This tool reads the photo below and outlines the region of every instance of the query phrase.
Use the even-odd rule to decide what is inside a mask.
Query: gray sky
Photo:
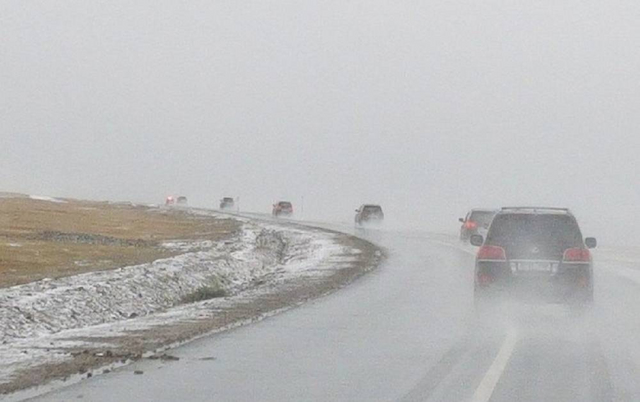
[[[380,202],[392,222],[455,230],[457,218],[469,207],[514,204],[566,205],[576,209],[586,226],[608,239],[625,237],[636,226],[640,192],[637,178],[640,150],[640,1],[382,1],[378,0],[272,1],[79,0],[73,1],[0,0],[0,190],[85,198],[161,202],[167,194],[185,194],[198,205],[216,205],[221,196],[241,196],[243,208],[268,211],[273,200],[285,198],[297,204],[305,196],[305,216],[349,219],[361,202]]]

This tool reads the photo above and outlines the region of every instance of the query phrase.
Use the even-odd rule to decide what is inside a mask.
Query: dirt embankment
[[[158,209],[124,203],[90,202],[84,201],[51,199],[44,197],[37,199],[15,194],[4,194],[0,199],[0,288],[31,282],[47,278],[55,278],[93,271],[105,270],[145,263],[177,255],[182,251],[161,247],[164,242],[179,240],[204,240],[217,241],[228,237],[237,232],[240,225],[236,220],[214,218],[194,215],[178,209]]]

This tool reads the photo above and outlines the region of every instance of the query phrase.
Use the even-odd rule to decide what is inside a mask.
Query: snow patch
[[[30,195],[29,198],[33,200],[45,201],[49,202],[58,203],[66,203],[68,202],[63,200],[50,197],[46,196],[42,196]]]
[[[337,234],[321,231],[254,223],[245,220],[241,231],[233,241],[214,242],[174,242],[163,244],[168,248],[186,252],[182,255],[145,264],[113,270],[87,273],[65,278],[43,280],[0,290],[0,327],[4,329],[0,335],[0,384],[10,382],[18,372],[47,363],[60,362],[71,358],[66,348],[83,345],[78,339],[93,339],[124,334],[128,332],[187,319],[199,319],[212,316],[234,303],[268,291],[268,287],[256,287],[256,283],[278,284],[294,278],[310,278],[328,275],[356,260],[358,250],[338,244]],[[182,304],[183,298],[196,290],[213,283],[222,286],[228,296],[188,305]]]

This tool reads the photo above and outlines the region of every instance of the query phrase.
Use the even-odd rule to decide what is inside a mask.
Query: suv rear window
[[[371,213],[380,213],[381,211],[381,207],[377,206],[365,206],[363,210],[364,212]]]
[[[289,202],[279,202],[279,206],[285,208],[289,208],[293,205]]]
[[[472,212],[469,218],[470,221],[475,222],[480,226],[483,226],[488,227],[496,213],[495,212],[487,211],[472,211]]]
[[[487,237],[487,244],[500,246],[506,248],[509,255],[509,250],[515,251],[524,246],[535,246],[547,250],[556,255],[569,248],[583,246],[582,234],[574,217],[568,215],[522,214],[499,214],[494,219]]]

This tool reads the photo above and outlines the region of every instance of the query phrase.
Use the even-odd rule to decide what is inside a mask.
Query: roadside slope
[[[0,393],[5,394],[63,379],[85,378],[109,370],[114,366],[146,357],[204,334],[220,331],[260,319],[338,289],[379,264],[383,256],[382,252],[369,242],[345,234],[297,225],[259,222],[244,218],[235,218],[242,228],[233,238],[220,242],[182,241],[165,245],[181,252],[178,256],[130,267],[37,282],[0,290],[1,325],[8,330],[2,335],[0,350]],[[213,287],[220,291],[213,294],[204,293],[203,302],[187,303],[200,298],[199,293]],[[215,213],[193,210],[194,214],[220,217]],[[32,391],[38,393],[45,391],[47,386]]]

